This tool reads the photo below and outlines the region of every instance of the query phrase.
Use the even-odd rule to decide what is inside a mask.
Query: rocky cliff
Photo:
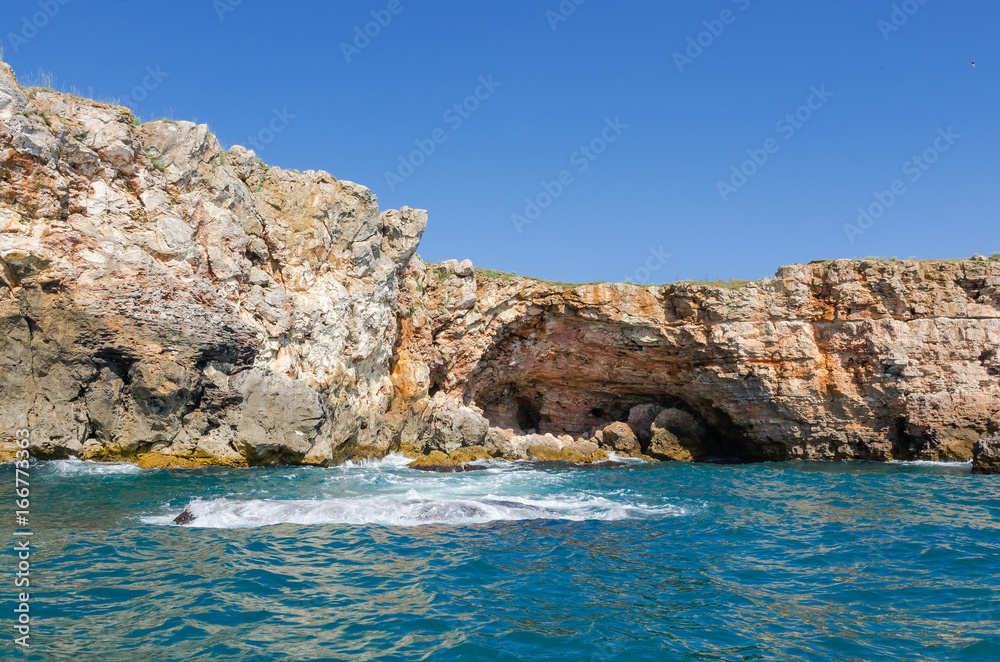
[[[0,458],[14,453],[16,429],[29,429],[33,452],[40,457],[130,458],[149,463],[322,464],[402,450],[435,464],[489,457],[599,461],[608,450],[663,459],[969,459],[975,442],[1000,430],[1000,263],[982,258],[947,262],[836,261],[783,267],[773,279],[732,288],[697,285],[556,284],[475,269],[468,262],[427,265],[414,255],[427,215],[413,209],[380,212],[371,191],[323,172],[295,172],[267,166],[241,146],[224,151],[204,125],[167,121],[139,123],[128,110],[42,89],[21,89],[7,65],[0,65],[0,369],[6,387],[0,403]]]
[[[970,459],[974,442],[1000,429],[1000,262],[983,258],[958,261],[830,261],[780,268],[775,278],[731,288],[687,283],[647,287],[624,284],[562,285],[447,265],[424,265],[415,257],[406,273],[397,368],[397,376],[426,373],[428,401],[452,399],[477,408],[492,426],[556,437],[588,437],[610,447],[603,433],[614,421],[626,423],[643,452],[667,459]],[[625,438],[623,450],[636,450],[626,430]]]
[[[131,457],[148,453],[231,464],[289,462],[329,463],[353,453],[384,454],[389,448],[383,420],[393,394],[389,369],[398,330],[395,314],[399,277],[414,251],[427,221],[425,212],[409,209],[381,212],[370,190],[322,172],[297,172],[268,167],[240,146],[224,151],[205,125],[169,121],[139,123],[128,110],[41,89],[21,90],[8,66],[0,72],[0,267],[4,285],[0,303],[0,363],[5,385],[0,412],[0,448],[10,453],[16,428],[29,429],[38,456]]]

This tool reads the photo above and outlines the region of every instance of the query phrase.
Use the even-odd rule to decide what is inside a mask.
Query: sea
[[[0,466],[7,512],[0,512],[5,552],[0,558],[0,660],[146,661],[239,660],[501,661],[508,660],[799,662],[1000,661],[1000,477],[971,475],[971,464],[891,463],[672,464],[625,460],[616,466],[590,468],[561,463],[483,462],[484,470],[442,475],[409,469],[403,457],[331,467],[152,469],[75,460],[45,461],[30,467],[30,520],[15,522],[14,466]],[[30,589],[14,588],[18,562],[14,541],[30,530]],[[19,591],[30,590],[29,646],[15,644]]]

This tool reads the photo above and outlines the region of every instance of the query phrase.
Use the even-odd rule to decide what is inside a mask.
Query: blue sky
[[[428,260],[472,258],[476,265],[562,281],[625,280],[648,282],[769,276],[782,264],[825,258],[883,256],[949,258],[1000,251],[1000,90],[1000,4],[994,1],[878,0],[717,0],[698,2],[579,0],[279,2],[224,0],[6,0],[1,15],[5,58],[23,78],[50,71],[58,85],[102,97],[132,98],[130,105],[144,120],[163,116],[207,122],[224,145],[256,143],[265,162],[287,168],[322,169],[372,188],[384,209],[407,205],[429,209],[429,225],[419,252]]]

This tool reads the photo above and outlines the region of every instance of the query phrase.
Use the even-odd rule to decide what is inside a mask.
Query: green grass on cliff
[[[761,280],[735,279],[727,280],[685,280],[659,285],[655,284],[625,283],[638,285],[644,287],[664,287],[674,285],[690,285],[723,289],[734,291],[741,290],[751,283],[761,283]],[[521,277],[514,273],[476,268],[476,276],[483,279],[511,281],[521,278],[565,289],[570,289],[588,284],[601,284],[605,282],[589,283],[570,283],[546,280],[528,276]],[[892,263],[912,261],[935,262],[960,262],[962,259],[946,260],[919,260],[915,257],[901,259],[895,256],[869,256],[864,258],[814,260],[809,264],[828,264],[840,261],[867,262],[883,262]],[[1000,262],[1000,252],[995,252],[988,259]],[[447,275],[441,276],[440,272],[445,270],[439,269],[439,280],[443,280]],[[979,254],[973,257],[983,258]]]
[[[558,281],[551,281],[539,278],[531,277],[525,277],[526,279],[552,286],[564,289],[572,289],[583,285],[598,284],[603,284],[603,282],[577,283],[570,283]]]
[[[570,282],[554,281],[528,276],[519,276],[515,273],[488,269],[476,268],[475,272],[478,279],[488,280],[513,281],[520,279],[528,280],[563,289],[571,289],[585,285],[593,285],[610,284],[610,281]],[[653,287],[682,284],[688,284],[736,290],[743,288],[749,283],[754,281],[737,279],[729,280],[703,281],[683,281],[660,285],[653,283],[642,284],[626,281],[626,284],[633,284],[645,287]],[[439,267],[434,267],[439,281],[444,280],[450,273]]]
[[[514,273],[510,272],[504,272],[487,269],[476,268],[475,273],[477,278],[492,280],[513,281],[519,277]]]
[[[730,279],[728,280],[700,281],[690,280],[664,284],[667,285],[680,285],[685,284],[719,288],[731,290],[740,290],[752,282],[756,281],[740,279]]]

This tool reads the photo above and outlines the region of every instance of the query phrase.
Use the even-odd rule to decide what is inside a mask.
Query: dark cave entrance
[[[521,430],[526,432],[530,430],[534,431],[538,431],[541,423],[541,416],[540,407],[534,402],[520,397],[516,402],[516,421],[518,426]]]

